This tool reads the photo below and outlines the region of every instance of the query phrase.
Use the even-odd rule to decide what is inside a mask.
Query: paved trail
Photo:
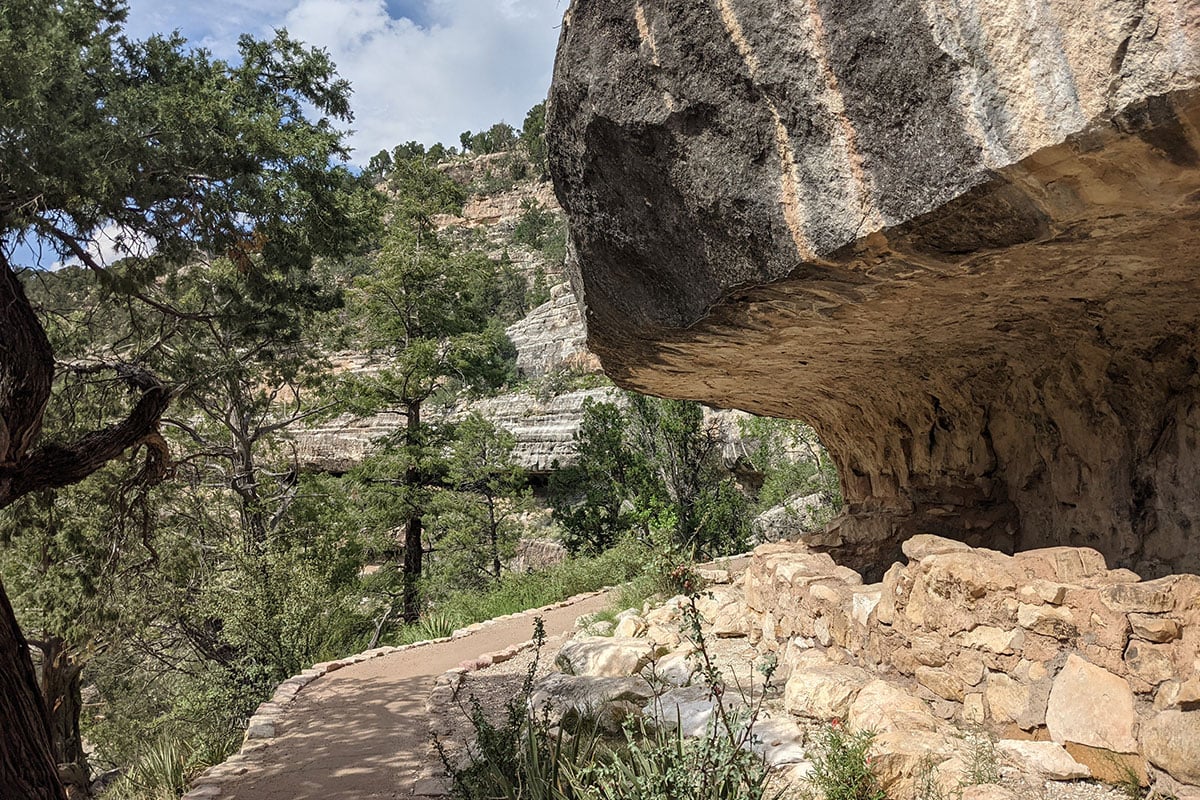
[[[219,800],[360,800],[412,797],[414,775],[432,756],[424,704],[436,677],[461,662],[531,638],[533,613],[491,626],[454,641],[420,647],[359,663],[325,675],[307,686],[287,708],[274,740],[258,755],[248,773],[222,779]],[[572,630],[576,617],[603,609],[609,598],[602,594],[563,608],[541,613],[548,637],[560,637]]]

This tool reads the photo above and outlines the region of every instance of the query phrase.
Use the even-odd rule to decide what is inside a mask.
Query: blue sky
[[[270,35],[273,29],[285,26],[294,37],[327,49],[354,89],[355,133],[350,137],[355,162],[363,164],[377,151],[409,140],[456,145],[462,130],[480,130],[501,119],[519,127],[528,108],[544,99],[550,81],[555,46],[566,0],[207,0],[131,0],[127,32],[137,38],[174,29],[222,57],[235,57],[238,34]]]

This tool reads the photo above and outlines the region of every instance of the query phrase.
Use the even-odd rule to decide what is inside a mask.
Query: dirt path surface
[[[359,800],[412,797],[415,774],[435,757],[430,743],[425,703],[436,677],[462,662],[531,638],[534,612],[524,616],[499,622],[466,637],[380,657],[332,672],[309,684],[288,707],[275,737],[254,759],[245,773],[221,780],[219,800]],[[549,639],[548,648],[556,648],[564,635],[572,631],[576,617],[604,609],[609,596],[600,594],[565,607],[541,613]]]

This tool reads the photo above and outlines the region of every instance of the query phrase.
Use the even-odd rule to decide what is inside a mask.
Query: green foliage
[[[512,347],[499,324],[492,321],[496,305],[496,263],[479,253],[455,254],[418,220],[399,209],[376,259],[376,273],[361,277],[356,285],[357,323],[363,332],[363,345],[388,355],[388,366],[375,378],[350,384],[343,398],[353,410],[367,412],[425,401],[445,378],[455,378],[468,387],[491,386],[513,378]]]
[[[588,728],[569,733],[562,727],[552,730],[548,718],[529,706],[538,659],[530,666],[520,691],[508,701],[499,720],[488,717],[473,697],[466,712],[477,739],[467,766],[457,769],[438,745],[454,787],[452,795],[463,800],[489,800],[493,798],[567,800],[758,800],[781,797],[782,792],[769,787],[770,769],[748,746],[754,738],[754,717],[729,712],[718,688],[720,676],[712,666],[702,634],[695,636],[716,701],[715,721],[704,737],[686,738],[678,728],[654,727],[637,721],[626,726],[618,742],[608,742]],[[534,637],[540,653],[542,638],[540,624]],[[691,610],[693,621],[699,620],[693,599]],[[774,667],[764,670],[768,683]]]
[[[423,153],[416,155],[403,152],[398,146],[391,156],[379,163],[376,167],[368,169],[378,173],[391,200],[389,212],[396,220],[415,220],[427,227],[433,214],[460,214],[467,197],[465,189],[442,170],[436,168],[437,161]]]
[[[870,751],[875,735],[872,731],[848,731],[840,721],[836,720],[819,728],[812,752],[812,770],[809,780],[824,800],[885,800],[885,796],[870,766]]]
[[[463,627],[472,623],[547,605],[578,594],[624,583],[642,574],[651,552],[636,540],[626,540],[596,556],[573,557],[542,571],[527,573],[507,573],[485,590],[462,590],[445,593],[435,604],[435,612],[454,622],[454,627]],[[410,625],[399,632],[398,641],[420,641],[424,637]]]
[[[543,304],[551,299],[550,287],[548,286],[546,269],[539,263],[534,268],[526,296],[526,305],[530,310]]]
[[[999,761],[993,741],[987,731],[981,727],[976,727],[967,731],[963,736],[966,747],[966,760],[962,782],[964,786],[998,783],[1000,779]]]
[[[545,101],[532,107],[527,113],[524,120],[520,137],[520,143],[525,150],[531,162],[542,176],[546,176],[548,172],[548,150],[545,138]]]
[[[571,782],[575,772],[586,768],[594,752],[597,739],[593,736],[568,737],[564,732],[551,733],[547,723],[530,710],[529,704],[545,634],[542,619],[534,618],[534,659],[527,671],[518,692],[507,700],[497,720],[486,713],[476,697],[470,697],[465,711],[475,735],[475,753],[468,763],[460,768],[452,764],[440,741],[434,739],[448,776],[452,779],[452,796],[458,800],[571,800],[587,796]]]
[[[513,127],[502,121],[491,126],[488,130],[476,133],[465,131],[460,135],[460,143],[464,152],[468,151],[476,155],[483,155],[501,152],[510,150],[518,142],[517,133]]]
[[[171,266],[191,262],[198,253],[229,255],[251,274],[248,286],[270,292],[280,277],[309,266],[316,255],[334,256],[354,250],[379,216],[372,192],[339,163],[348,156],[334,121],[350,122],[349,85],[338,77],[326,52],[308,49],[279,32],[270,42],[241,37],[237,64],[212,59],[206,51],[190,49],[178,34],[133,42],[120,34],[127,13],[121,1],[5,4],[0,8],[0,90],[5,98],[6,134],[0,142],[0,162],[6,165],[0,193],[0,236],[7,247],[13,240],[35,235],[66,257],[78,256],[103,228],[117,232],[117,243],[136,263],[108,279],[126,288],[144,288]],[[322,116],[312,121],[305,109]]]
[[[749,502],[724,470],[721,457],[724,438],[719,426],[705,419],[702,407],[695,402],[657,399],[642,395],[629,394],[630,438],[634,449],[652,465],[657,481],[655,491],[644,490],[643,494],[656,499],[654,526],[665,534],[667,545],[693,559],[738,552],[746,547],[749,531]]]
[[[615,542],[640,527],[633,502],[640,487],[646,484],[649,468],[644,459],[628,446],[626,439],[628,425],[624,410],[613,402],[599,402],[590,398],[584,401],[582,418],[576,437],[578,456],[577,465],[555,470],[551,474],[549,488],[554,517],[564,530],[564,541],[571,552],[596,553],[611,547]]]
[[[917,767],[915,794],[917,800],[962,800],[964,788],[968,786],[999,783],[1001,778],[998,759],[993,741],[985,729],[975,726],[962,734],[965,756],[962,774],[954,784],[944,778],[939,771],[936,760],[931,756],[925,756]],[[1134,774],[1134,786],[1138,786],[1136,774]]]
[[[566,226],[561,216],[546,209],[535,199],[525,198],[521,203],[522,212],[511,235],[513,242],[525,245],[541,253],[546,263],[554,265],[560,265],[565,258],[566,236]]]
[[[116,800],[173,800],[186,791],[187,785],[189,755],[186,746],[178,739],[164,735],[142,750],[127,772],[111,786],[104,796]]]
[[[528,509],[531,499],[525,474],[513,458],[514,437],[476,414],[471,414],[456,425],[446,460],[445,483],[447,490],[438,493],[431,504],[431,529],[434,533],[434,549],[438,554],[430,583],[451,585],[460,588],[481,588],[501,578],[502,562],[513,556],[521,530],[517,515]]]
[[[625,747],[611,759],[601,763],[585,773],[581,770],[572,774],[584,774],[579,784],[587,787],[585,797],[597,800],[762,800],[781,796],[769,786],[770,770],[759,756],[743,748],[743,737],[718,725],[705,737],[687,738],[677,728],[665,730],[638,725],[627,729]]]
[[[839,479],[831,457],[820,443],[814,431],[803,422],[769,417],[749,417],[739,421],[742,437],[749,445],[743,456],[754,470],[764,476],[755,505],[760,511],[778,505],[799,494],[821,493],[836,511],[842,503]]]
[[[633,532],[686,560],[735,552],[745,547],[749,531],[749,503],[721,465],[722,433],[705,419],[700,405],[685,401],[664,400],[628,393],[626,408],[607,402],[585,401],[583,418],[577,436],[578,464],[554,472],[550,482],[550,496],[555,518],[564,529],[564,540],[571,551],[601,551],[617,538]]]
[[[522,213],[511,235],[512,241],[539,250],[544,246],[548,237],[560,223],[557,215],[541,206],[540,202],[532,198],[524,198],[521,204]]]

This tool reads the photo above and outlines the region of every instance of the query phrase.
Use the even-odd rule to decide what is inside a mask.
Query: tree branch
[[[23,458],[14,466],[0,467],[0,509],[26,494],[39,490],[66,486],[82,480],[131,448],[145,445],[148,449],[147,466],[140,477],[150,482],[163,478],[170,460],[166,445],[158,433],[159,422],[171,399],[171,389],[148,372],[127,368],[120,377],[143,394],[125,420],[115,425],[86,434],[70,444],[53,443],[42,446]]]

